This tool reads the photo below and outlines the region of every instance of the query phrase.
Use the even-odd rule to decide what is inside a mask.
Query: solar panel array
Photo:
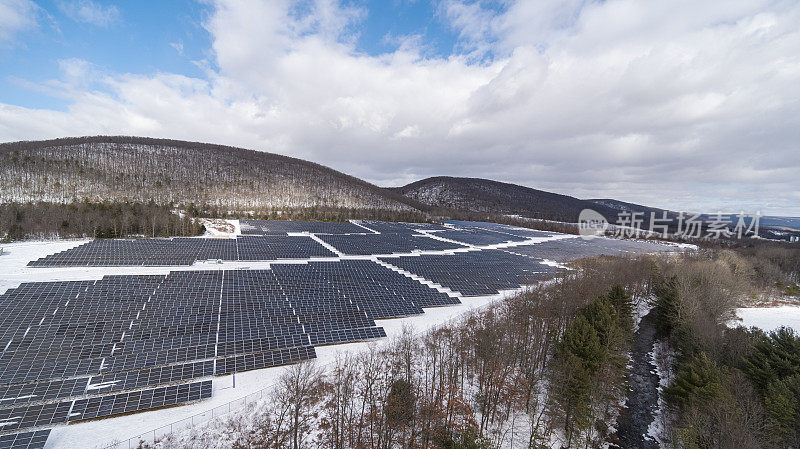
[[[416,235],[411,233],[403,234],[389,233],[385,232],[380,234],[352,235],[331,235],[319,236],[322,240],[331,245],[343,254],[356,255],[390,254],[397,253],[409,253],[417,251],[446,250],[464,248],[464,245],[439,240],[422,235]]]
[[[359,222],[359,224],[376,232],[381,233],[387,233],[404,234],[415,233],[421,230],[441,230],[448,229],[438,224],[428,223],[393,222],[387,222],[367,220],[363,220]]]
[[[387,336],[373,319],[421,314],[424,307],[459,303],[457,299],[433,290],[414,280],[366,259],[344,261],[275,264],[270,270],[233,270],[177,271],[164,276],[106,276],[102,280],[26,283],[0,296],[0,347],[0,434],[8,441],[40,441],[22,434],[65,423],[173,405],[210,397],[212,376],[297,362],[315,357],[314,346],[373,339]]]
[[[264,260],[299,259],[317,257],[332,257],[336,255],[310,237],[300,236],[241,236],[235,239],[190,238],[120,240],[97,239],[71,249],[32,261],[27,265],[39,267],[66,266],[161,266],[192,265],[195,261],[215,259],[228,260]]]
[[[554,232],[537,230],[501,224],[483,222],[465,221],[449,220],[444,222],[456,229],[466,229],[492,231],[503,234],[509,234],[515,236],[528,238],[535,237],[548,237],[560,234]]]
[[[51,426],[185,403],[211,397],[211,379],[215,376],[297,362],[316,357],[314,346],[375,339],[387,336],[374,320],[421,314],[426,307],[457,304],[461,301],[399,273],[402,269],[467,296],[486,295],[551,278],[558,269],[540,262],[544,259],[562,260],[595,255],[659,250],[653,243],[600,239],[587,242],[576,238],[510,247],[499,250],[481,249],[437,255],[381,256],[425,250],[448,251],[470,245],[481,246],[553,235],[546,232],[478,222],[450,222],[448,226],[426,223],[393,223],[363,220],[360,224],[241,220],[243,235],[235,239],[184,238],[128,240],[97,240],[28,264],[35,266],[188,265],[202,259],[249,260],[307,259],[305,263],[273,263],[265,270],[176,271],[164,276],[108,276],[96,281],[43,282],[23,284],[0,297],[0,448],[42,448]],[[380,262],[354,257],[339,257],[310,236],[287,236],[292,232],[311,232],[345,255],[380,256]],[[423,231],[465,244],[446,242],[423,235]],[[319,257],[332,257],[331,261],[309,261]]]
[[[0,449],[42,449],[45,445],[50,432],[50,429],[39,431],[0,435]]]
[[[474,296],[495,294],[502,290],[517,288],[550,278],[556,273],[556,269],[531,258],[520,256],[497,250],[483,250],[445,255],[427,255],[380,258],[385,262],[427,279],[466,296]]]
[[[448,229],[440,232],[436,232],[434,235],[466,244],[478,246],[485,246],[511,242],[520,242],[536,236],[535,234],[499,232],[496,230],[466,227],[452,229]]]
[[[576,259],[604,255],[611,256],[625,254],[640,254],[671,250],[672,248],[655,242],[601,238],[586,240],[576,237],[538,243],[531,245],[524,245],[508,248],[507,251],[536,258],[553,260],[559,262],[571,261]]]
[[[239,221],[242,235],[285,235],[288,233],[294,233],[305,232],[319,234],[341,234],[360,233],[369,232],[363,228],[351,223],[325,222],[289,221],[285,220],[252,220],[244,219]]]

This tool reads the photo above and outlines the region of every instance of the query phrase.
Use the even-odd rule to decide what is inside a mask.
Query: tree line
[[[34,142],[17,142],[0,144],[0,203],[38,201],[65,203],[80,201],[148,202],[152,200],[161,205],[171,204],[206,203],[228,210],[245,211],[261,208],[297,208],[317,206],[393,210],[419,210],[414,202],[400,195],[321,165],[286,156],[217,145],[160,139],[114,136],[99,136]]]
[[[668,266],[655,289],[656,299],[655,305],[657,332],[676,351],[675,376],[673,383],[663,391],[669,407],[667,439],[674,448],[800,448],[800,335],[791,329],[783,328],[768,334],[758,329],[730,328],[726,323],[731,319],[734,308],[765,292],[772,298],[786,293],[780,286],[797,285],[800,250],[786,245],[756,244],[736,251],[726,250],[700,255],[681,266]]]
[[[0,241],[9,241],[36,238],[41,239],[83,237],[106,238],[187,236],[201,235],[206,231],[199,222],[188,217],[176,214],[171,207],[158,205],[154,203],[120,202],[90,202],[86,201],[67,204],[45,203],[12,203],[0,204]]]

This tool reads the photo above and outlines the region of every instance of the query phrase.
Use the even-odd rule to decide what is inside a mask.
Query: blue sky
[[[26,89],[19,79],[37,83],[59,77],[59,61],[74,58],[89,61],[100,69],[116,72],[151,73],[162,71],[182,73],[192,76],[202,76],[202,71],[191,61],[205,58],[204,54],[210,43],[209,36],[202,26],[203,17],[208,13],[208,6],[193,1],[172,0],[168,1],[94,2],[94,6],[106,11],[117,11],[107,23],[94,23],[67,15],[63,1],[39,1],[41,22],[37,28],[25,32],[24,40],[0,48],[2,88],[0,92],[0,101],[28,107],[48,107],[63,108],[66,102],[40,93],[35,89]],[[179,55],[172,43],[182,44],[184,56]]]
[[[198,62],[202,61],[214,67],[214,58],[209,53],[212,38],[203,26],[214,9],[211,4],[189,0],[112,2],[96,0],[90,1],[38,1],[40,23],[36,29],[26,31],[19,42],[0,47],[0,102],[32,108],[46,108],[62,110],[69,104],[68,100],[50,95],[27,83],[39,83],[58,78],[60,73],[59,61],[74,59],[86,60],[101,72],[148,74],[166,72],[204,78],[205,72]],[[356,51],[374,55],[395,51],[403,38],[419,36],[424,42],[426,55],[446,56],[458,50],[458,35],[441,17],[439,3],[430,1],[385,0],[349,2],[345,5],[361,10],[357,25],[352,30]],[[101,13],[92,21],[73,13],[79,7],[89,7]],[[308,13],[309,5],[301,2],[296,9],[302,14]]]
[[[795,0],[556,0],[189,0],[114,2],[95,0],[0,0],[0,141],[31,140],[80,135],[123,134],[212,142],[289,155],[320,163],[380,185],[393,186],[436,175],[483,177],[586,198],[612,198],[676,210],[740,212],[800,216],[800,3]]]

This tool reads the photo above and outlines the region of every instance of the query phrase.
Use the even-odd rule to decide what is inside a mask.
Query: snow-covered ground
[[[226,237],[231,238],[241,234],[240,220],[222,219],[200,218],[199,220],[204,226],[206,230],[204,237]]]
[[[737,313],[738,319],[728,323],[732,326],[756,327],[767,332],[778,329],[783,326],[793,328],[796,332],[800,332],[800,306],[786,305],[772,307],[763,307],[741,308],[737,309]]]
[[[28,262],[57,252],[64,251],[87,242],[91,239],[76,239],[74,240],[31,241],[3,244],[0,256],[0,294],[22,282],[66,280],[52,277],[55,275],[50,271],[26,267]],[[108,272],[108,267],[101,270]]]
[[[648,428],[648,437],[652,440],[657,442],[662,447],[666,447],[669,440],[669,426],[670,418],[667,411],[667,405],[663,393],[665,388],[669,386],[672,382],[674,377],[673,367],[676,355],[674,351],[666,340],[657,340],[654,345],[653,349],[650,353],[651,363],[656,367],[655,372],[659,379],[658,392],[658,406],[654,413],[654,417]]]

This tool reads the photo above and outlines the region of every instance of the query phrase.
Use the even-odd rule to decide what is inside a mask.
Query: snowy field
[[[731,324],[747,327],[755,327],[768,332],[778,329],[783,326],[793,328],[796,332],[800,332],[800,306],[783,305],[785,306],[742,308],[737,309],[737,315],[739,319],[732,322]]]

